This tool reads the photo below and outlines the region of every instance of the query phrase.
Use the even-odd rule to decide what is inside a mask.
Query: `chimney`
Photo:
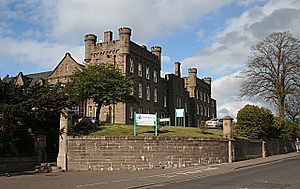
[[[112,31],[108,31],[104,32],[104,43],[106,43],[112,41],[112,37],[113,35]]]
[[[181,67],[181,63],[179,62],[175,62],[175,76],[177,76],[181,77],[181,70],[180,72]]]

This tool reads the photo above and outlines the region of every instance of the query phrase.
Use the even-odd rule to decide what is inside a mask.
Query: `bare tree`
[[[300,86],[300,64],[299,60],[300,52],[300,41],[292,36],[290,32],[280,32],[276,33],[273,33],[265,38],[263,41],[258,43],[252,47],[253,55],[248,58],[247,66],[245,68],[241,73],[241,77],[244,78],[241,90],[241,96],[245,96],[257,98],[268,101],[274,104],[277,109],[279,117],[285,118],[285,104],[287,95],[292,95],[297,91],[299,91]]]
[[[300,94],[298,93],[294,93],[296,94],[289,95],[287,96],[285,104],[285,109],[286,117],[292,121],[295,122],[299,122],[300,118]]]

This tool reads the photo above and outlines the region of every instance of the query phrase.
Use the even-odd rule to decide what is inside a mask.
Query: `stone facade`
[[[176,108],[185,108],[185,124],[182,118],[178,118],[176,124],[182,126],[198,126],[204,123],[208,119],[217,117],[216,108],[216,100],[211,98],[211,78],[197,78],[197,68],[188,68],[188,77],[181,77],[181,63],[175,62],[175,74],[166,74],[165,78],[161,78],[161,56],[162,48],[158,46],[153,46],[148,50],[146,46],[137,44],[131,40],[131,29],[126,27],[119,28],[119,39],[113,40],[113,33],[109,31],[104,32],[104,36],[102,42],[97,43],[97,36],[93,34],[88,34],[84,36],[85,50],[84,65],[79,64],[72,58],[70,53],[66,53],[64,57],[53,71],[26,75],[21,72],[15,79],[16,84],[21,85],[31,85],[42,84],[46,82],[50,84],[62,83],[66,83],[70,81],[70,77],[77,69],[81,69],[85,66],[100,64],[109,64],[113,65],[123,73],[132,77],[135,85],[132,89],[132,95],[137,97],[138,103],[131,105],[124,103],[120,103],[108,106],[101,107],[100,118],[102,122],[129,124],[133,124],[133,116],[134,112],[141,113],[158,113],[159,117],[171,117],[171,124],[174,125],[175,121],[174,117]],[[96,117],[97,104],[90,100],[80,103],[79,107],[74,107],[74,111],[85,117]]]
[[[132,105],[121,103],[101,108],[100,120],[104,122],[133,124],[133,112],[144,113],[157,113],[161,117],[171,117],[171,124],[175,125],[175,108],[185,108],[186,114],[185,125],[183,119],[178,118],[177,125],[198,126],[207,120],[217,116],[216,111],[216,101],[211,98],[211,77],[201,79],[197,77],[197,68],[189,68],[189,76],[185,78],[181,78],[181,69],[179,61],[175,63],[175,74],[167,74],[165,78],[161,78],[161,56],[162,48],[158,46],[152,46],[149,51],[146,46],[137,44],[131,40],[131,29],[126,27],[119,28],[119,39],[114,40],[112,31],[108,31],[104,32],[103,42],[97,43],[97,36],[93,34],[88,34],[84,37],[85,45],[85,59],[86,65],[101,64],[112,64],[123,73],[132,77],[134,81],[134,86],[132,90],[132,95],[136,96],[139,100],[138,104]],[[97,105],[90,101],[87,104],[87,112],[86,116],[91,117],[95,116]]]

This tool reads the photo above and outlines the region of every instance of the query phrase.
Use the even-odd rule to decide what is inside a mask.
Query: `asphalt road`
[[[271,163],[265,164],[268,158],[257,160],[252,160],[230,164],[214,165],[210,166],[162,170],[132,171],[115,171],[111,172],[89,171],[82,171],[61,173],[57,173],[11,176],[12,177],[0,176],[0,189],[77,189],[97,189],[150,188],[178,189],[181,188],[188,189],[192,188],[217,189],[242,189],[277,188],[300,189],[300,156],[284,155],[289,159],[281,160],[271,157]],[[259,162],[259,166],[251,167]],[[248,166],[245,168],[241,167]]]
[[[201,188],[206,189],[300,189],[300,157],[298,157],[291,159],[254,167],[250,168],[241,169],[230,172],[223,174],[202,178],[185,181],[180,181],[169,184],[165,183],[160,184],[156,187],[149,187],[147,188],[156,189],[162,188],[167,189],[197,189]]]

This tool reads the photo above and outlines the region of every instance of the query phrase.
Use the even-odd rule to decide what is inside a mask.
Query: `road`
[[[292,156],[284,155],[289,158],[282,159],[274,158],[266,162],[267,158],[259,160],[252,160],[228,164],[216,165],[200,167],[174,169],[170,170],[124,171],[101,172],[99,171],[75,171],[71,172],[13,176],[9,177],[3,176],[0,177],[0,188],[19,189],[87,189],[104,189],[143,188],[186,189],[200,188],[211,189],[236,189],[283,188],[292,189],[300,188],[300,156],[294,155]]]

